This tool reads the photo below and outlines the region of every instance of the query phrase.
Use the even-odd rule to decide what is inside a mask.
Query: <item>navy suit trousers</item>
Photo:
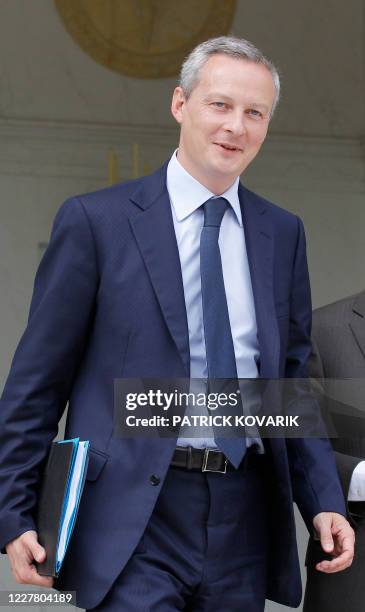
[[[170,467],[152,515],[145,531],[131,558],[100,605],[92,610],[99,612],[171,612],[178,610],[193,612],[232,612],[238,610],[248,612],[262,612],[265,606],[266,572],[268,540],[267,526],[266,456],[250,455],[243,462],[239,469],[225,474],[196,472]]]

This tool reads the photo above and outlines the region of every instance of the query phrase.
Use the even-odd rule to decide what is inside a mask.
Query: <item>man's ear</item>
[[[183,115],[183,111],[186,100],[185,96],[181,87],[177,86],[174,90],[172,98],[171,107],[171,112],[176,121],[180,124],[182,123]]]

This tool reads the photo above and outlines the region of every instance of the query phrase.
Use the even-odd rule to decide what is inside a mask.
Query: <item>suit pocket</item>
[[[106,463],[109,458],[109,455],[105,453],[94,448],[90,447],[89,452],[89,460],[86,477],[86,481],[95,481],[100,475]]]

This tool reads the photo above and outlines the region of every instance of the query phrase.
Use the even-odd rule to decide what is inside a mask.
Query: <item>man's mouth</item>
[[[221,143],[217,142],[213,144],[215,144],[220,147],[224,149],[224,150],[231,151],[241,152],[242,150],[242,149],[234,145],[226,143]]]

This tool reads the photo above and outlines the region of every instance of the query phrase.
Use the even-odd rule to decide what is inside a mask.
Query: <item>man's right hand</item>
[[[38,543],[37,533],[33,530],[24,533],[6,545],[6,551],[8,555],[14,577],[17,583],[28,584],[52,588],[53,584],[53,578],[39,575],[34,564],[34,560],[40,563],[44,561],[46,557],[45,549]]]

